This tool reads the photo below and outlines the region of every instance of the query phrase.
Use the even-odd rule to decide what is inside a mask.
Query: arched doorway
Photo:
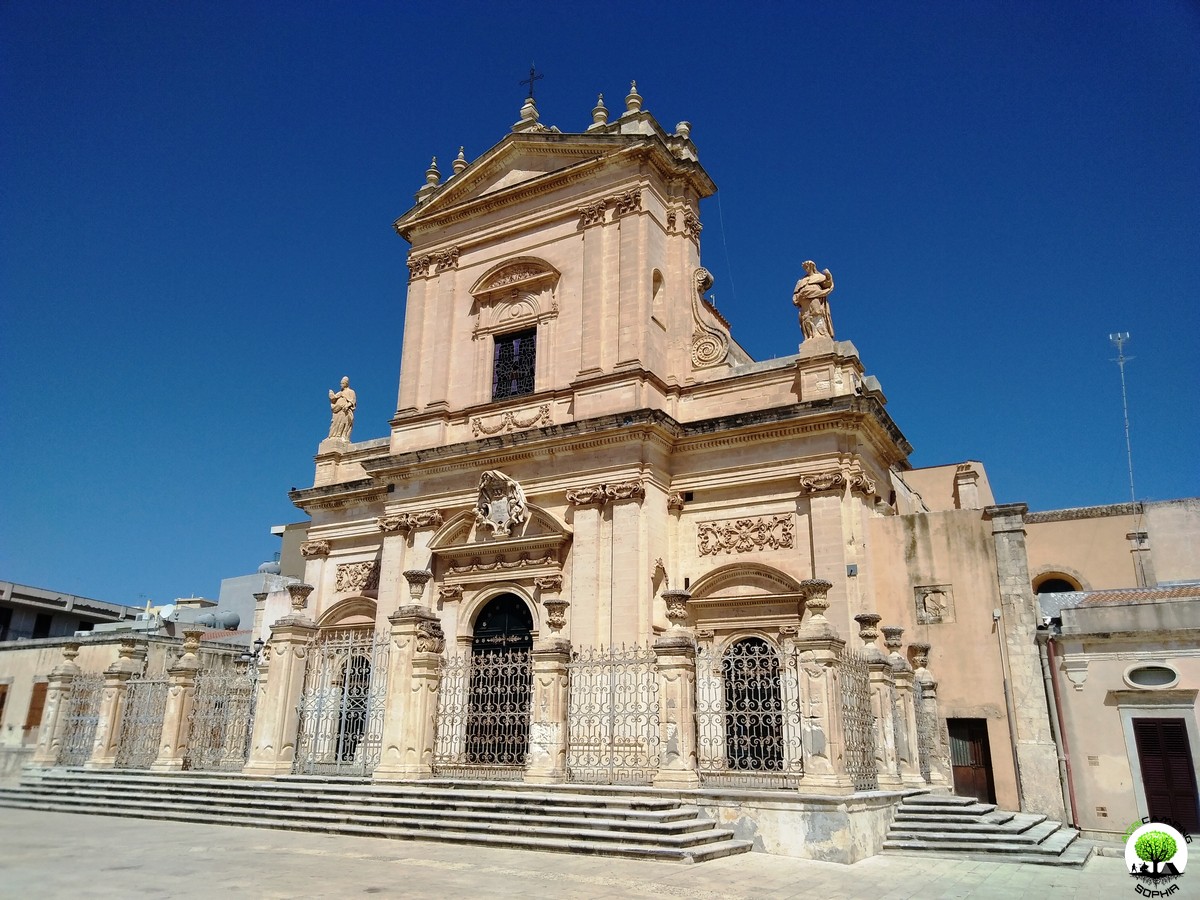
[[[527,749],[532,687],[531,657],[533,621],[530,610],[521,598],[513,594],[501,594],[491,600],[480,612],[473,630],[466,730],[466,761],[469,765],[523,768]]]
[[[761,638],[747,637],[732,643],[721,660],[725,694],[725,727],[726,765],[731,770],[766,773],[777,773],[783,770],[783,724],[779,658],[774,648]]]

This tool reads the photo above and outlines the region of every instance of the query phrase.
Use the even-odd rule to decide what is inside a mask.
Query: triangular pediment
[[[554,132],[511,133],[460,172],[449,179],[423,202],[402,215],[394,224],[395,230],[405,237],[418,224],[470,211],[478,205],[502,201],[507,197],[527,197],[532,192],[548,192],[573,181],[584,178],[603,167],[613,158],[640,147],[657,156],[667,167],[690,169],[712,187],[702,192],[705,197],[716,189],[697,163],[675,159],[666,145],[656,136],[637,134],[562,134]]]

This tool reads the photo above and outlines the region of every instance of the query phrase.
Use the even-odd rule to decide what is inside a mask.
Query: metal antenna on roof
[[[1118,350],[1118,356],[1115,360],[1119,365],[1121,379],[1125,440],[1126,444],[1131,504],[1136,502],[1136,495],[1134,485],[1133,461],[1132,457],[1125,372],[1125,363],[1134,358],[1124,355],[1123,345],[1131,339],[1128,332],[1111,333],[1108,337]]]

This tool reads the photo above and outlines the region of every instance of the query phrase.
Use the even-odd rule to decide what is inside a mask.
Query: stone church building
[[[1113,767],[1095,784],[1078,764],[1069,775],[1063,735],[1086,737],[1107,712],[1099,619],[1064,612],[1085,593],[1136,585],[1153,598],[1200,600],[1200,588],[1158,588],[1163,581],[1196,584],[1200,505],[1074,510],[1028,517],[1024,504],[996,504],[981,462],[912,469],[909,445],[853,343],[837,335],[833,273],[807,260],[797,273],[798,353],[755,362],[706,295],[714,280],[701,263],[700,201],[716,192],[684,122],[665,130],[632,89],[614,118],[600,101],[586,130],[569,134],[543,124],[531,97],[510,132],[473,162],[459,154],[445,180],[435,163],[395,230],[411,247],[399,394],[388,437],[354,441],[356,396],[348,378],[329,394],[332,428],[318,449],[313,485],[290,495],[309,517],[302,583],[257,596],[255,630],[265,645],[241,708],[242,743],[221,764],[256,776],[345,775],[395,782],[428,779],[631,785],[678,791],[774,852],[850,861],[877,851],[904,792],[949,791],[1103,832],[1110,826],[1078,809],[1076,793],[1097,808],[1145,815],[1146,791],[1136,807],[1109,801],[1150,757],[1124,756],[1120,729],[1146,708],[1175,710],[1195,755],[1196,642],[1178,639],[1174,677],[1155,705],[1139,693],[1109,729]],[[194,653],[170,671],[182,691],[161,702],[162,737],[150,768],[165,772],[191,767],[187,722],[198,699]],[[62,761],[71,669],[52,672],[38,761]],[[1063,672],[1085,673],[1090,659],[1098,698],[1062,716]],[[103,714],[90,765],[110,765],[116,751]],[[1075,634],[1055,663],[1050,637],[1061,618]],[[1161,656],[1162,634],[1147,631],[1130,653]],[[1175,614],[1143,617],[1147,628],[1194,628]],[[1151,531],[1160,578],[1149,576]]]

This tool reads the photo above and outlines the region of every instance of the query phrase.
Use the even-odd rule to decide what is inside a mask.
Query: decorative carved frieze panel
[[[330,549],[330,542],[325,540],[315,540],[313,541],[307,541],[302,543],[300,549],[302,557],[306,559],[316,558],[328,556]]]
[[[602,223],[604,220],[604,211],[607,205],[607,200],[600,200],[595,203],[586,205],[579,208],[580,223],[580,227],[585,228],[593,225]]]
[[[790,515],[775,515],[765,517],[729,519],[700,523],[698,530],[698,552],[701,556],[793,548],[794,521]]]
[[[377,561],[363,561],[365,562],[339,564],[336,569],[335,584],[335,591],[340,593],[345,592],[357,592],[377,590],[379,582],[379,567]]]
[[[456,246],[436,252],[409,259],[407,263],[411,280],[417,277],[430,275],[431,268],[435,275],[451,268],[457,268],[460,253],[460,249]]]
[[[522,554],[514,560],[507,560],[502,557],[497,557],[485,563],[481,557],[474,557],[467,563],[449,566],[447,572],[452,575],[460,575],[472,573],[510,571],[531,567],[557,566],[558,562],[554,555],[549,553],[540,558],[531,559],[528,554]]]
[[[508,411],[486,423],[482,417],[475,417],[470,420],[471,428],[474,436],[486,435],[490,436],[503,432],[508,433],[515,430],[536,427],[541,427],[551,424],[550,404],[543,404],[535,409],[527,411]]]
[[[578,208],[580,228],[585,228],[598,224],[602,224],[605,220],[605,210],[613,209],[613,219],[642,209],[640,188],[618,193]]]
[[[919,585],[914,588],[914,598],[918,624],[941,624],[954,622],[955,618],[952,586],[948,584],[931,584],[929,585]]]

